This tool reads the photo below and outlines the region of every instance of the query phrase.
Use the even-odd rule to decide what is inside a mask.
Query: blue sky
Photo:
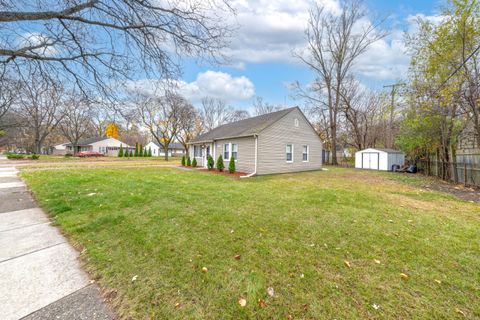
[[[292,92],[287,88],[287,84],[297,80],[305,84],[313,79],[313,73],[292,56],[292,50],[296,50],[304,45],[303,30],[309,4],[309,0],[296,0],[294,6],[290,0],[236,0],[239,7],[236,22],[239,27],[226,53],[230,57],[231,65],[217,65],[201,64],[188,60],[183,63],[183,78],[186,96],[198,103],[202,95],[219,96],[235,107],[248,109],[254,96],[261,96],[269,103],[293,105],[301,102],[292,98]],[[377,44],[358,61],[355,71],[362,83],[373,89],[381,89],[383,85],[395,82],[405,75],[409,59],[404,50],[402,42],[403,32],[412,29],[412,17],[419,15],[429,18],[437,16],[444,1],[432,0],[402,1],[366,0],[366,4],[372,15],[388,16],[386,24],[392,34]],[[334,11],[338,5],[337,0],[318,0]]]

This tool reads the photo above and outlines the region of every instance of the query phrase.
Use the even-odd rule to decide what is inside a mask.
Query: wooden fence
[[[429,176],[435,176],[447,181],[464,184],[466,186],[471,186],[480,187],[480,166],[478,166],[474,163],[460,162],[452,162],[432,161],[420,160],[417,164],[419,172]]]

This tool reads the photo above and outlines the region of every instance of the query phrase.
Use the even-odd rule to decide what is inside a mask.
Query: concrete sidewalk
[[[51,226],[48,217],[39,209],[27,190],[25,185],[17,175],[17,170],[2,163],[0,167],[0,320],[29,319],[114,319],[104,304],[96,285],[91,283],[89,277],[81,268],[78,258],[78,253],[66,240],[55,227]]]

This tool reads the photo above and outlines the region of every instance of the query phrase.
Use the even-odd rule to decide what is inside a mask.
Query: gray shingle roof
[[[403,153],[402,151],[398,150],[391,149],[387,148],[372,148],[374,149],[382,151],[388,153]]]
[[[185,149],[182,144],[174,142],[173,142],[169,144],[169,149],[179,149],[183,150]],[[157,141],[153,141],[151,142],[157,146],[157,147],[161,148],[161,147],[158,143]]]
[[[90,138],[89,138],[82,140],[77,143],[77,146],[86,146],[103,140],[110,139],[107,137],[92,137]],[[66,144],[70,146],[71,146],[71,143]]]
[[[193,139],[190,143],[203,142],[207,142],[219,139],[247,136],[251,136],[257,134],[280,119],[287,114],[298,107],[295,107],[286,109],[238,121],[220,126]]]

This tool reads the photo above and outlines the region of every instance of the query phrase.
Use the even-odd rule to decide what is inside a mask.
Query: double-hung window
[[[293,145],[291,144],[287,144],[286,147],[286,162],[293,162]]]
[[[236,161],[238,154],[238,144],[231,144],[231,152],[232,156]]]
[[[302,158],[303,162],[308,162],[309,160],[309,146],[307,145],[303,145],[302,152]]]
[[[229,160],[230,158],[230,144],[228,143],[226,144],[224,144],[224,146],[223,151],[224,149],[223,156],[224,160]]]
[[[201,146],[194,146],[194,157],[202,157],[202,150]]]

